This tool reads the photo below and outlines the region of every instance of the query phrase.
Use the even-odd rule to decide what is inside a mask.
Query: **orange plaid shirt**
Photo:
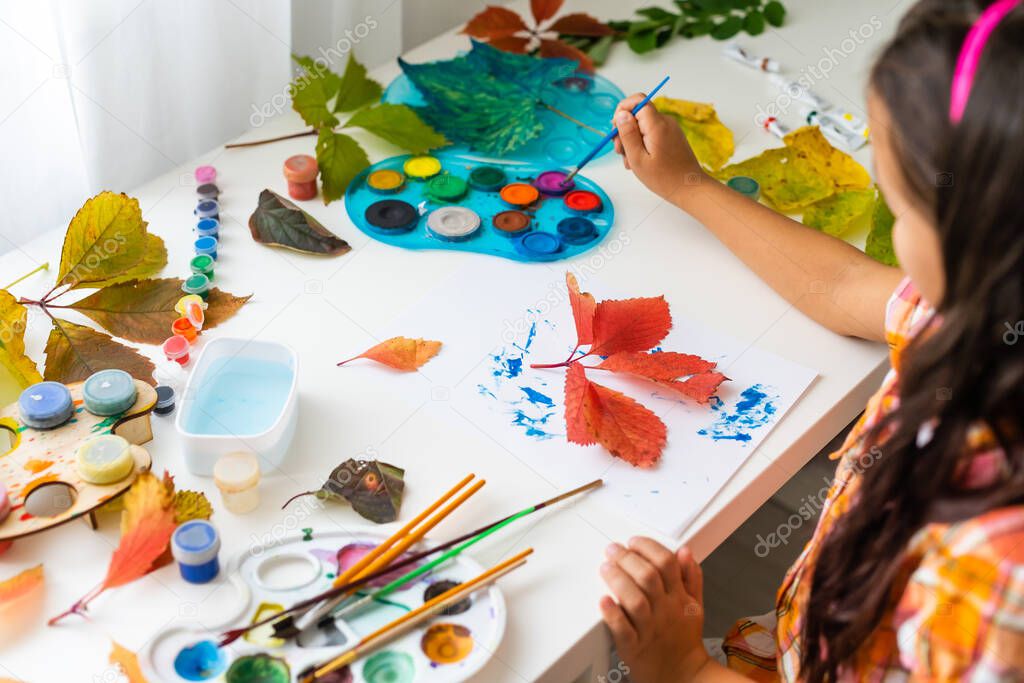
[[[950,524],[928,524],[913,536],[906,551],[901,582],[880,624],[862,647],[855,663],[840,671],[840,681],[963,681],[992,682],[1024,680],[1024,505],[997,509],[968,520]],[[850,506],[862,481],[859,475],[877,459],[861,442],[866,431],[896,406],[900,356],[906,345],[934,314],[907,278],[903,281],[887,304],[886,334],[893,366],[834,459],[839,459],[836,475],[812,537],[783,580],[773,614],[740,620],[722,643],[730,667],[757,681],[800,680],[801,633],[813,573],[824,538]],[[962,481],[965,486],[986,486],[1002,477],[1007,461],[987,429],[979,425],[970,435],[967,446],[973,455]]]

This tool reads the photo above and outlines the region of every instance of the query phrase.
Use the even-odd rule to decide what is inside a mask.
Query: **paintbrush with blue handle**
[[[588,163],[601,152],[605,145],[614,140],[619,134],[618,127],[613,127],[578,164],[574,170],[561,182],[563,186],[568,185],[584,166]],[[635,116],[641,111],[669,80],[669,76],[666,76],[647,96],[632,109],[632,115]]]

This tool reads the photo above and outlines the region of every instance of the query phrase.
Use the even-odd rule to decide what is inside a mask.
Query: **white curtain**
[[[280,103],[292,72],[290,53],[327,55],[335,69],[343,69],[350,50],[370,66],[380,64],[481,9],[482,2],[459,0],[96,0],[0,0],[0,144],[4,162],[0,177],[0,254],[18,246],[44,231],[64,225],[87,197],[105,188],[122,192],[187,162],[245,131],[273,103]]]

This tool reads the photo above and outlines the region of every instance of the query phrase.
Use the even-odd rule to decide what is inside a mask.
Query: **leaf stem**
[[[256,146],[279,141],[309,136],[318,135],[319,131],[315,127],[298,133],[289,134],[268,139],[238,143],[233,143],[225,145],[225,149],[230,149]]]
[[[531,364],[529,367],[532,369],[549,369],[565,367],[569,367],[574,361],[568,361],[568,360],[560,363],[540,364]]]
[[[43,270],[48,270],[50,264],[47,261],[30,272],[22,276],[4,287],[3,289],[8,290],[12,287],[27,279],[33,275]]]
[[[296,494],[290,498],[282,505],[281,509],[283,510],[295,500],[300,497],[308,495],[312,495],[316,493],[316,491],[307,491]]]

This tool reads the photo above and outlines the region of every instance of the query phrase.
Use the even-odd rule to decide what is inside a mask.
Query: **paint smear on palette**
[[[752,441],[751,432],[772,421],[776,413],[779,396],[774,388],[760,384],[755,384],[742,392],[734,405],[728,407],[719,397],[712,397],[711,402],[712,410],[718,414],[716,419],[709,427],[699,430],[698,434],[709,437],[716,441],[730,440],[744,443]]]
[[[344,546],[340,549],[335,551],[321,548],[311,549],[310,553],[333,569],[337,573],[341,573],[354,565],[377,546],[363,543],[352,543]],[[385,574],[367,583],[371,587],[382,587],[407,572],[419,567],[421,563],[413,563],[393,572]],[[397,559],[402,560],[409,558],[408,554],[403,554]],[[411,586],[407,585],[400,590],[406,590]]]
[[[550,395],[549,380],[534,373],[523,373],[530,363],[526,360],[539,328],[543,326],[553,331],[557,326],[534,309],[529,309],[527,313],[530,325],[523,339],[507,344],[489,358],[489,381],[476,386],[479,395],[496,403],[497,409],[509,416],[511,424],[520,429],[527,437],[538,440],[546,440],[562,435],[557,431],[552,431],[553,426],[561,424],[557,417],[560,410]]]

